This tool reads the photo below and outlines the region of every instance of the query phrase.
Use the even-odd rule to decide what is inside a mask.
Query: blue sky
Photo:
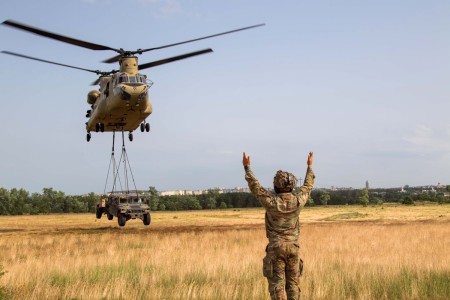
[[[243,150],[251,156],[253,169],[263,185],[270,186],[276,170],[283,169],[304,177],[308,151],[315,151],[316,187],[339,186],[361,188],[367,179],[372,187],[397,187],[405,185],[450,184],[450,54],[450,1],[386,1],[253,1],[101,0],[43,1],[17,0],[0,2],[0,21],[11,19],[50,31],[115,48],[148,48],[186,40],[260,23],[267,23],[264,27],[143,54],[138,58],[141,63],[211,47],[213,53],[141,71],[155,83],[149,91],[154,110],[148,121],[153,128],[149,134],[136,132],[132,143],[127,143],[127,151],[138,189],[154,186],[159,190],[246,186],[241,162]],[[91,73],[0,55],[1,106],[0,188],[24,188],[34,193],[48,186],[71,194],[103,192],[110,158],[111,133],[93,134],[91,142],[85,142],[86,98],[96,77]],[[90,69],[110,70],[118,67],[100,62],[116,53],[90,50],[69,45],[0,25],[0,49]]]

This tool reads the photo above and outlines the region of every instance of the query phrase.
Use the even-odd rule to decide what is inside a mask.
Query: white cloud
[[[411,134],[402,139],[408,143],[407,151],[415,152],[420,152],[425,154],[436,153],[445,153],[450,152],[450,124],[445,125],[440,128],[433,128],[429,126],[425,125],[419,125],[415,128]]]
[[[182,8],[179,2],[175,0],[166,0],[164,5],[159,10],[165,14],[177,14],[182,12]]]
[[[153,10],[158,12],[162,15],[171,15],[184,13],[182,7],[179,1],[175,0],[128,0],[128,4],[133,5],[133,3],[137,3],[145,6],[149,5],[157,7]],[[87,3],[93,5],[110,5],[120,3],[116,0],[81,0],[82,2]],[[127,4],[126,1],[120,1],[121,5]]]
[[[146,5],[154,5],[158,7],[158,11],[164,15],[170,15],[179,14],[183,12],[182,7],[179,1],[175,0],[134,0],[141,4]]]
[[[84,2],[92,5],[97,4],[102,4],[102,5],[106,4],[108,5],[112,3],[112,0],[81,0],[81,2]]]

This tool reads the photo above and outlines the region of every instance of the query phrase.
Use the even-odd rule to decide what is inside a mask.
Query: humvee
[[[101,218],[103,214],[107,215],[108,220],[113,220],[114,216],[117,217],[119,226],[125,226],[126,222],[131,219],[141,219],[145,225],[150,225],[151,219],[150,212],[150,208],[147,202],[141,197],[137,195],[123,194],[111,194],[104,197],[97,203],[96,210],[96,215],[97,219]]]

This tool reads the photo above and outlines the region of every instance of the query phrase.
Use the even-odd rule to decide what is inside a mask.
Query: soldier
[[[300,299],[300,290],[299,281],[304,262],[300,258],[299,233],[300,235],[299,220],[299,214],[301,209],[305,204],[313,187],[315,177],[312,170],[313,152],[310,151],[307,162],[307,170],[303,186],[296,192],[292,192],[296,185],[296,179],[293,174],[279,170],[274,177],[274,185],[275,195],[262,187],[250,168],[250,157],[243,152],[243,163],[246,173],[245,177],[251,191],[266,210],[265,219],[266,235],[269,241],[266,250],[266,255],[263,260],[263,275],[268,279],[269,289],[271,299]]]

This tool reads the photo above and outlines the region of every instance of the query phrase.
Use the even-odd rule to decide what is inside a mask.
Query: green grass
[[[305,295],[307,299],[317,297],[316,289],[320,288],[324,290],[321,295],[320,299],[365,299],[369,294],[371,299],[397,299],[401,300],[418,299],[450,299],[450,271],[435,271],[431,270],[424,272],[403,268],[394,275],[388,276],[384,276],[382,268],[369,275],[363,270],[355,273],[350,273],[346,271],[346,267],[338,263],[329,266],[329,276],[325,275],[321,280],[325,282],[319,282],[313,279],[307,280],[308,290],[311,295]]]
[[[323,219],[323,220],[328,221],[341,220],[345,220],[357,218],[363,218],[367,216],[368,216],[368,214],[364,214],[357,212],[350,212],[348,213],[344,213],[333,215]]]

